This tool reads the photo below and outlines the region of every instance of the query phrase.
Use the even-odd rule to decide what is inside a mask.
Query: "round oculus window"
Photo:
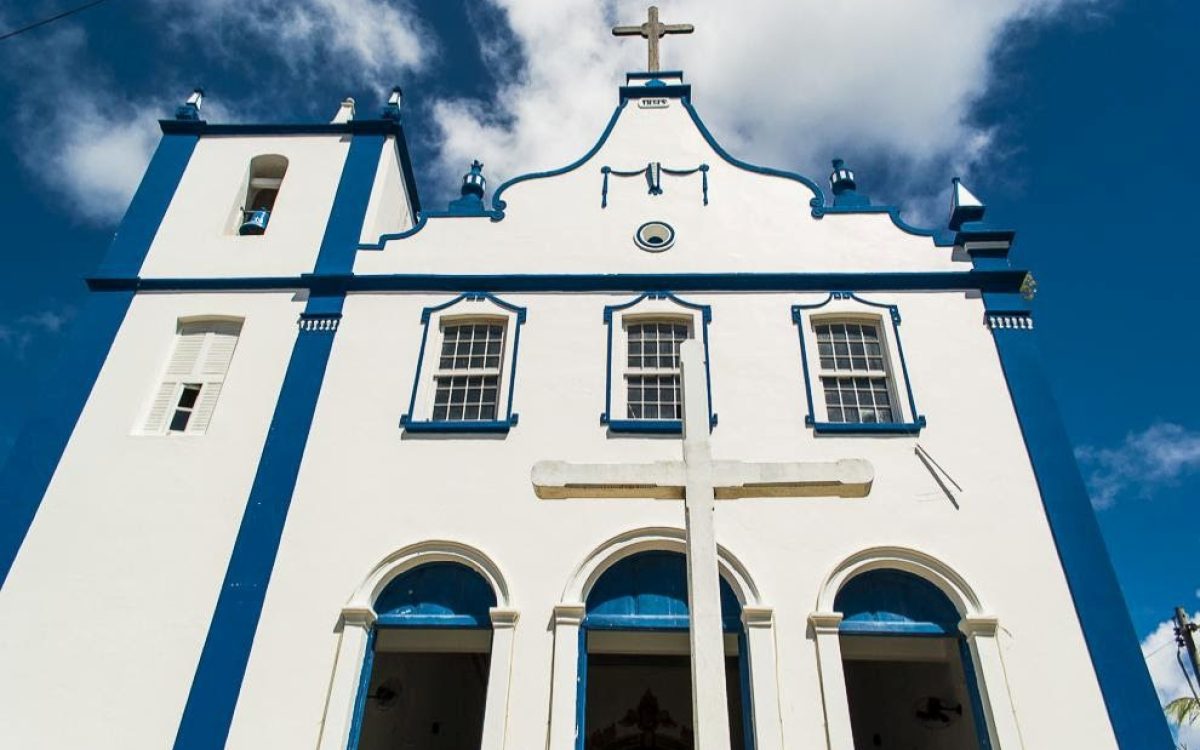
[[[641,225],[635,234],[635,243],[644,250],[652,252],[661,252],[671,247],[675,240],[675,230],[668,224],[658,221],[652,221]]]

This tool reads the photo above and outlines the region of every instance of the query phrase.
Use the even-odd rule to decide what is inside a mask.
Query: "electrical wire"
[[[0,36],[0,42],[37,28],[65,18],[106,2],[108,0],[92,0],[92,1],[60,13],[6,33]]]

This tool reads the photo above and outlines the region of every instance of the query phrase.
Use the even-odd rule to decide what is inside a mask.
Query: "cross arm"
[[[861,459],[844,459],[831,462],[802,462],[756,463],[717,460],[712,463],[716,499],[734,499],[752,497],[806,497],[829,496],[859,498],[867,496],[873,483],[874,471],[871,462]]]
[[[680,499],[684,498],[685,470],[683,463],[670,461],[639,464],[580,464],[557,461],[541,461],[532,466],[531,477],[536,496],[542,499],[589,498],[635,498]]]

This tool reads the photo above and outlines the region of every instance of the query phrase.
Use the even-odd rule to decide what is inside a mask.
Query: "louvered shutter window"
[[[238,341],[242,323],[235,321],[201,321],[180,324],[163,379],[154,396],[144,426],[144,432],[151,434],[203,434],[208,428]]]

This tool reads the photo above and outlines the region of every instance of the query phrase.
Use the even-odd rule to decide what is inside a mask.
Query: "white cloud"
[[[1128,434],[1121,445],[1115,448],[1080,447],[1076,451],[1076,455],[1085,471],[1093,504],[1097,508],[1111,507],[1124,492],[1135,491],[1142,497],[1158,487],[1171,485],[1190,473],[1200,470],[1200,433],[1172,423],[1157,423],[1141,432]]]
[[[695,23],[696,34],[663,40],[664,68],[683,68],[693,86],[694,102],[718,138],[739,157],[824,177],[830,158],[884,155],[901,175],[892,191],[908,196],[941,191],[955,173],[966,174],[990,148],[993,134],[968,122],[969,108],[991,83],[991,53],[1011,22],[1054,13],[1087,0],[995,0],[969,4],[956,0],[911,0],[901,3],[748,0],[744,2],[662,0],[662,21]],[[614,39],[608,30],[615,21],[632,25],[645,19],[645,4],[633,0],[599,3],[589,0],[490,0],[503,9],[528,61],[528,67],[496,93],[497,112],[476,101],[443,101],[435,113],[443,137],[442,166],[453,175],[475,155],[487,162],[493,182],[520,172],[564,164],[583,153],[599,133],[613,104],[615,86],[625,71],[645,68],[645,43],[639,38]],[[870,193],[871,176],[860,173],[860,184]]]
[[[335,71],[348,83],[365,83],[380,90],[393,84],[398,73],[422,67],[438,48],[409,3],[384,0],[297,0],[282,3],[275,0],[164,0],[156,4],[176,35],[203,42],[207,54],[220,53],[226,61],[240,62],[245,69],[263,72],[263,56],[272,56],[285,65],[290,74],[311,77]]]
[[[22,44],[1,50],[1,74],[19,83],[21,94],[15,105],[18,157],[32,178],[71,205],[64,214],[86,224],[113,225],[120,220],[141,178],[160,135],[157,119],[170,115],[189,89],[169,67],[159,72],[164,89],[153,95],[126,95],[91,57],[84,26],[67,24],[22,39]],[[337,75],[349,86],[359,83],[386,90],[405,71],[422,66],[437,49],[408,4],[381,0],[302,0],[285,4],[263,0],[163,0],[148,4],[147,11],[161,15],[177,34],[179,46],[203,49],[207,65],[230,64],[253,81],[265,71],[280,68],[278,75],[289,76],[290,91],[319,76]],[[270,119],[266,113],[279,97],[259,96],[251,105],[227,99],[205,103],[204,116],[215,121]],[[268,56],[282,63],[266,64]],[[330,116],[337,102],[329,102]]]
[[[1173,620],[1167,620],[1160,623],[1155,630],[1141,642],[1141,649],[1161,704],[1165,704],[1177,698],[1193,695],[1177,659],[1178,651],[1175,642]],[[1200,721],[1198,723],[1177,727],[1180,746],[1186,748],[1200,748]],[[1200,613],[1194,613],[1191,618],[1195,620],[1200,619]],[[1185,666],[1188,659],[1184,656]]]
[[[20,315],[9,323],[0,323],[0,352],[8,354],[21,361],[25,358],[28,348],[38,336],[59,335],[74,316],[74,308],[67,307],[59,309],[45,309],[37,312]]]

